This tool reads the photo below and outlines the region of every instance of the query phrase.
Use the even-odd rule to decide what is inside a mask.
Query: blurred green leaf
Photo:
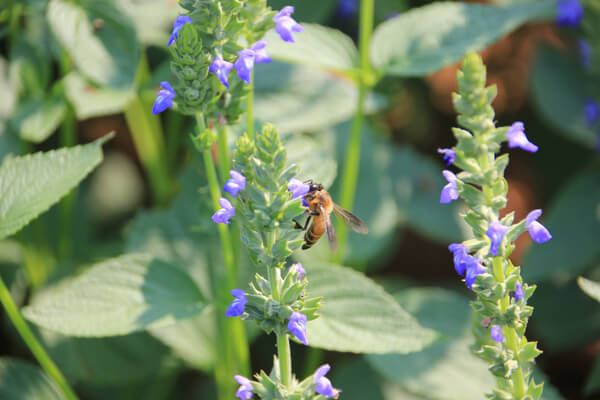
[[[127,104],[136,93],[132,90],[122,90],[107,88],[98,88],[91,85],[77,72],[73,71],[63,78],[63,82],[66,96],[73,105],[78,120],[105,115],[121,113]]]
[[[27,362],[15,359],[7,358],[0,358],[0,397],[4,400],[61,400],[65,398],[61,391],[51,379],[39,368]]]
[[[540,348],[545,351],[554,352],[570,350],[595,340],[600,336],[600,309],[598,302],[584,294],[574,280],[566,284],[559,285],[548,281],[538,286],[530,302],[535,309],[535,313],[530,324],[540,338]]]
[[[370,54],[373,65],[387,74],[405,76],[422,76],[436,71],[459,60],[469,51],[481,50],[515,29],[525,22],[552,18],[555,14],[555,1],[541,0],[531,3],[525,3],[502,7],[479,4],[452,2],[438,2],[408,11],[379,25],[373,35]]]
[[[330,187],[337,175],[337,163],[330,144],[326,144],[332,138],[331,134],[324,133],[313,137],[297,134],[288,136],[284,138],[284,142],[288,157],[288,164],[294,163],[298,166],[299,172],[296,178],[303,181],[311,179],[315,182],[321,183],[326,188]]]
[[[10,123],[22,139],[35,143],[40,143],[44,141],[56,131],[63,119],[66,111],[66,103],[62,93],[55,92],[43,99],[33,99],[19,105],[14,113]]]
[[[591,394],[595,393],[600,392],[600,357],[597,357],[593,367],[587,378],[587,381],[584,389],[584,393],[589,396]]]
[[[30,99],[36,99],[44,96],[50,83],[51,75],[51,58],[44,51],[44,46],[34,42],[23,35],[18,35],[11,51],[9,70],[11,82],[19,97]]]
[[[9,133],[3,133],[5,134],[0,133],[0,166],[5,156],[11,154],[14,156],[18,156],[20,152],[20,144],[17,138]]]
[[[393,298],[374,282],[362,274],[351,269],[333,265],[321,264],[306,266],[309,283],[308,294],[312,297],[322,296],[324,299],[319,318],[308,323],[307,330],[309,343],[313,347],[345,352],[383,354],[392,352],[405,353],[419,351],[433,343],[437,336],[435,331],[421,327],[417,321],[397,304]]]
[[[356,108],[358,92],[356,87],[351,81],[313,67],[291,65],[278,62],[258,65],[255,71],[255,96],[254,113],[257,120],[263,122],[270,122],[274,124],[280,133],[304,131],[315,131],[346,120],[351,117]]]
[[[99,385],[110,385],[129,384],[151,378],[157,379],[177,366],[176,360],[172,357],[168,348],[146,333],[140,332],[125,336],[106,338],[83,338],[69,337],[50,331],[42,329],[40,335],[52,358],[71,383],[81,383]]]
[[[62,46],[66,49],[79,71],[88,78],[101,85],[116,88],[130,87],[133,83],[141,51],[133,24],[126,15],[114,7],[113,3],[107,0],[84,0],[77,4],[64,0],[51,0],[48,6],[47,18],[53,33]]]
[[[111,136],[107,135],[103,138],[89,144],[18,157],[5,159],[0,168],[0,233],[0,239],[15,233],[58,201],[87,176],[101,161],[103,156],[101,146]]]
[[[585,103],[589,88],[586,85],[586,79],[583,79],[584,73],[577,57],[571,53],[566,53],[546,47],[541,47],[536,56],[531,81],[531,91],[534,103],[544,118],[564,136],[590,148],[594,148],[597,142],[597,135],[594,129],[588,125],[585,119]]]
[[[152,327],[167,326],[179,320],[193,317],[199,314],[206,305],[206,301],[189,275],[181,269],[156,259],[149,255],[131,254],[111,259],[95,265],[78,277],[57,287],[47,289],[34,298],[32,304],[23,310],[24,315],[31,321],[45,328],[69,335],[85,337],[96,337],[122,335]]]
[[[0,135],[4,132],[5,126],[5,122],[12,113],[17,101],[17,92],[15,88],[15,84],[9,75],[9,65],[4,57],[0,57],[0,91],[3,95],[2,101],[0,103]],[[0,153],[2,150],[2,146],[0,146]]]
[[[587,295],[600,302],[600,283],[592,281],[580,276],[577,280],[579,286]]]
[[[358,66],[358,52],[351,38],[338,30],[315,24],[303,24],[305,30],[295,36],[296,42],[292,44],[281,40],[274,30],[267,32],[265,38],[268,43],[268,51],[273,59],[284,62],[318,67],[327,70],[341,72],[350,72]]]
[[[332,13],[337,5],[338,0],[304,0],[301,2],[296,2],[295,7],[295,11],[292,17],[299,22],[325,22]],[[279,10],[291,3],[287,0],[268,0],[268,5],[274,9],[272,10]]]
[[[566,186],[562,188],[553,201],[547,213],[541,221],[549,230],[553,236],[552,240],[544,244],[533,244],[528,251],[523,262],[523,275],[527,281],[567,280],[575,277],[594,264],[600,257],[600,247],[597,242],[600,235],[600,172],[600,166],[594,166],[574,176]]]
[[[134,1],[128,0],[117,0],[116,4],[133,22],[138,35],[138,39],[145,45],[154,45],[164,47],[167,45],[168,39],[171,32],[174,21],[178,15],[184,11],[178,4],[178,2],[166,0],[138,0]]]

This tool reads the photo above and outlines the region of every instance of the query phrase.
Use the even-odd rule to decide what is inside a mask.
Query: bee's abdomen
[[[305,242],[302,246],[302,249],[308,249],[312,247],[319,239],[322,235],[322,233],[319,234],[314,232],[313,229],[314,225],[310,225],[312,226],[306,231],[304,238]]]

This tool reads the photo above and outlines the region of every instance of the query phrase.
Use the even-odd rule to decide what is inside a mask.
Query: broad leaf
[[[577,282],[579,286],[587,295],[600,302],[600,283],[589,280],[583,277],[578,277]]]
[[[361,273],[340,266],[321,264],[306,265],[309,286],[307,290],[310,296],[320,296],[324,298],[319,318],[307,324],[308,340],[311,346],[325,349],[345,352],[378,354],[391,353],[407,353],[419,351],[428,346],[437,338],[436,332],[423,327],[409,314],[400,307],[393,298],[378,285]]]
[[[193,317],[200,314],[206,303],[190,276],[181,269],[147,255],[139,254],[131,254],[108,260],[95,265],[78,277],[57,287],[50,288],[34,299],[33,303],[22,311],[28,319],[45,328],[69,335],[87,337],[96,337],[122,335],[149,328],[170,325],[179,320]]]
[[[406,76],[423,76],[438,70],[461,59],[467,52],[481,50],[515,29],[525,22],[551,18],[555,13],[555,1],[543,0],[503,7],[480,4],[449,2],[438,2],[408,11],[379,25],[372,38],[370,55],[373,66],[387,74]]]
[[[117,87],[127,87],[132,85],[140,55],[140,49],[132,22],[108,0],[87,0],[75,3],[64,0],[53,0],[48,4],[47,18],[53,33],[62,46],[67,50],[75,65],[82,74],[103,86]]]
[[[600,247],[597,242],[600,235],[600,216],[598,212],[600,205],[600,167],[596,166],[573,177],[570,181],[559,193],[546,213],[540,221],[547,227],[553,236],[552,240],[544,244],[533,244],[525,256],[523,274],[526,280],[538,282],[551,279],[560,280],[567,280],[579,275],[598,260],[600,256]]]
[[[14,129],[22,139],[35,143],[39,143],[44,141],[53,133],[54,133],[62,121],[64,117],[66,109],[66,105],[63,94],[55,93],[44,99],[36,99],[28,101],[20,105],[15,112],[10,122]]]
[[[338,30],[315,24],[303,24],[305,30],[295,36],[296,42],[292,44],[281,40],[275,31],[269,31],[265,37],[268,43],[268,51],[272,58],[283,62],[313,66],[332,71],[351,72],[358,66],[358,52],[351,38]]]
[[[91,85],[77,72],[73,71],[66,76],[63,80],[66,96],[73,105],[78,120],[111,114],[116,114],[122,112],[124,108],[135,93],[131,90],[122,90],[107,88],[97,88]]]
[[[102,160],[102,153],[101,146],[110,136],[105,137],[89,144],[12,158],[6,159],[0,167],[0,239],[13,234],[57,202],[87,176]]]
[[[299,167],[299,172],[296,178],[303,181],[311,179],[316,182],[320,183],[326,188],[330,187],[337,175],[337,163],[330,144],[326,144],[332,136],[323,132],[313,138],[306,135],[302,135],[296,134],[287,136],[284,141],[288,156],[288,163],[294,163]]]
[[[593,149],[597,142],[597,135],[595,130],[585,122],[585,101],[589,94],[586,85],[586,79],[583,79],[584,73],[577,57],[571,53],[562,52],[542,46],[536,57],[531,80],[531,92],[534,103],[544,118],[561,133],[566,137]]]
[[[55,383],[39,368],[27,362],[15,359],[7,358],[0,358],[0,397],[4,400],[61,400],[66,398]]]

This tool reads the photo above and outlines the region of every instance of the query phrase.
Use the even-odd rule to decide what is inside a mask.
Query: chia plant
[[[529,342],[525,336],[528,320],[534,309],[526,303],[535,291],[535,285],[529,285],[522,280],[520,267],[513,264],[509,257],[515,248],[514,241],[527,230],[535,243],[543,243],[551,239],[551,233],[537,220],[543,212],[539,209],[530,212],[526,218],[514,224],[514,211],[500,218],[500,210],[506,206],[508,186],[504,173],[509,163],[509,154],[500,154],[502,142],[507,142],[509,148],[518,148],[535,154],[539,148],[528,140],[522,122],[516,122],[509,127],[496,127],[494,123],[494,110],[491,104],[498,92],[495,86],[485,87],[486,70],[480,57],[472,52],[464,60],[457,74],[458,92],[453,94],[453,101],[461,128],[452,129],[458,144],[451,149],[439,149],[447,165],[453,165],[462,170],[456,174],[448,170],[442,172],[448,183],[441,191],[440,203],[447,203],[462,198],[468,207],[461,216],[472,229],[473,238],[460,243],[450,244],[449,249],[453,254],[455,271],[464,278],[467,287],[475,293],[476,299],[470,304],[474,311],[473,332],[475,343],[472,348],[473,352],[488,363],[490,372],[497,377],[498,387],[486,396],[491,399],[504,399],[541,398],[543,384],[536,383],[532,376],[532,363],[541,352],[537,347],[537,342]]]

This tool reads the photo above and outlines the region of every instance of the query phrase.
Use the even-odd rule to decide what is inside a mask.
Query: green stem
[[[231,301],[230,290],[236,287],[237,281],[237,275],[231,238],[227,226],[223,224],[217,224],[222,247],[225,267],[225,277],[219,282],[215,282],[215,289],[217,293],[217,320],[221,333],[217,338],[218,346],[222,353],[223,359],[218,361],[215,367],[215,374],[219,399],[229,399],[234,398],[236,385],[233,379],[234,374],[250,375],[249,350],[243,323],[239,318],[227,318],[223,317],[228,306]],[[221,196],[220,188],[212,154],[209,150],[204,150],[202,154],[207,176],[213,207],[215,211],[221,208],[218,201]],[[201,132],[206,127],[203,116],[199,114],[196,119]],[[214,276],[219,276],[218,271],[214,271]]]
[[[360,17],[359,47],[360,67],[359,92],[356,113],[353,122],[349,141],[346,150],[343,171],[340,198],[340,205],[348,210],[352,210],[357,183],[360,159],[360,149],[362,130],[364,115],[364,108],[366,96],[369,90],[376,82],[369,60],[369,45],[373,28],[374,0],[361,0]],[[341,225],[338,228],[338,237],[340,250],[336,257],[337,261],[341,262],[343,258],[343,251],[346,243],[348,232],[345,226]]]
[[[61,372],[46,352],[22,317],[1,277],[0,279],[0,301],[4,307],[8,316],[22,338],[43,369],[58,385],[64,393],[67,399],[74,400],[79,399],[76,395]]]
[[[225,182],[229,177],[230,164],[228,147],[227,138],[227,126],[219,123],[218,127],[217,146],[219,158],[218,162],[219,174],[222,182]]]
[[[281,382],[285,387],[289,387],[292,378],[291,353],[288,334],[277,332],[277,347],[280,369]],[[277,267],[269,267],[268,273],[272,296],[275,301],[280,301],[281,295],[281,269]]]
[[[247,106],[246,110],[247,122],[247,133],[250,139],[254,141],[254,131],[253,108],[253,102],[254,88],[253,84],[249,84],[249,91],[247,97]],[[253,82],[253,75],[254,77],[253,71],[251,71],[251,82]]]

